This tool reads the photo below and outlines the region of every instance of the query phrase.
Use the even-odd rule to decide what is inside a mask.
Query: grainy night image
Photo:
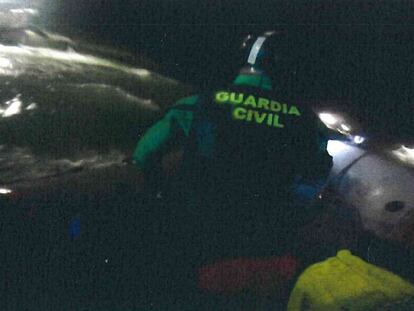
[[[0,0],[0,311],[73,310],[85,311],[198,310],[330,310],[414,310],[414,4],[408,1],[252,1],[126,0],[122,1]]]

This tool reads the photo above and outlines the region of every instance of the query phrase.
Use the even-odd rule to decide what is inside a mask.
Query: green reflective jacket
[[[133,154],[133,158],[137,166],[143,170],[147,170],[159,164],[160,158],[171,146],[182,145],[189,136],[193,124],[194,112],[190,109],[182,109],[183,105],[187,105],[190,107],[194,107],[198,104],[200,97],[199,95],[183,98],[176,102],[163,118],[152,126],[139,141]],[[272,90],[272,84],[270,79],[264,75],[260,77],[251,75],[238,75],[233,83],[236,86],[245,86],[256,87],[265,90]],[[318,125],[320,132],[318,136],[321,154],[326,152],[328,137],[325,126],[320,122]],[[180,106],[180,109],[174,109],[174,106]]]

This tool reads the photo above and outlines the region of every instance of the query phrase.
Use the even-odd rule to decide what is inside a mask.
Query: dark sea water
[[[154,254],[157,244],[163,241],[152,228],[159,216],[160,209],[154,209],[148,214],[149,204],[143,198],[139,188],[140,175],[136,168],[126,165],[123,160],[130,156],[142,132],[174,101],[189,92],[190,88],[153,70],[153,64],[141,58],[136,60],[127,53],[106,47],[48,32],[37,25],[2,25],[0,48],[0,134],[1,234],[1,310],[132,310],[160,308],[160,295],[155,294],[163,287],[157,272],[166,273],[167,269],[160,269],[164,257]]]

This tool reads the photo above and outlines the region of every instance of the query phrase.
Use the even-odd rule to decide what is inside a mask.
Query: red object
[[[202,267],[199,271],[199,287],[205,290],[224,293],[229,292],[235,292],[250,288],[254,288],[260,290],[270,289],[276,285],[282,285],[292,279],[298,267],[298,261],[292,255],[283,255],[285,256],[260,259],[252,259],[240,258],[222,261]]]

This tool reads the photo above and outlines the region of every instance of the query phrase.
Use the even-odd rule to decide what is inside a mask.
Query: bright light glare
[[[12,190],[5,188],[0,188],[0,194],[8,194],[12,193]]]
[[[5,103],[9,105],[8,107],[3,113],[3,117],[9,117],[16,114],[19,114],[21,111],[22,102],[20,101],[18,97],[16,97],[10,101],[9,101]]]
[[[403,145],[401,147],[397,149],[392,151],[392,154],[400,160],[405,163],[412,165],[414,165],[414,150],[413,148],[409,148]]]
[[[30,105],[26,107],[26,110],[33,110],[37,108],[37,104],[35,103],[31,103]]]
[[[3,68],[10,68],[12,67],[12,63],[9,59],[4,57],[0,57],[0,67]]]
[[[11,9],[10,12],[14,14],[26,14],[26,13],[34,15],[38,14],[38,10],[34,9],[26,8],[22,9]]]
[[[149,70],[142,68],[136,68],[127,66],[102,58],[86,54],[81,54],[71,49],[64,51],[57,50],[49,48],[31,47],[22,45],[16,46],[9,46],[0,44],[0,53],[4,54],[8,54],[14,57],[17,56],[24,56],[36,58],[51,59],[67,62],[72,62],[103,67],[111,68],[123,71],[130,74],[136,75],[142,78],[147,78],[153,74]]]
[[[150,71],[146,69],[138,68],[139,69],[135,69],[134,71],[138,76],[145,77],[150,76],[151,72]]]
[[[353,137],[353,142],[356,144],[360,144],[364,142],[365,140],[365,138],[361,136],[357,135]]]
[[[341,128],[345,131],[349,132],[351,129],[351,127],[345,124],[341,124]]]
[[[332,114],[328,113],[320,113],[319,116],[320,120],[326,125],[332,125],[336,124],[338,120]]]
[[[336,140],[329,140],[327,144],[327,150],[330,156],[331,155],[333,157],[338,154],[348,149],[347,145],[343,142]]]
[[[266,36],[270,36],[276,33],[276,31],[267,31],[263,34]]]

